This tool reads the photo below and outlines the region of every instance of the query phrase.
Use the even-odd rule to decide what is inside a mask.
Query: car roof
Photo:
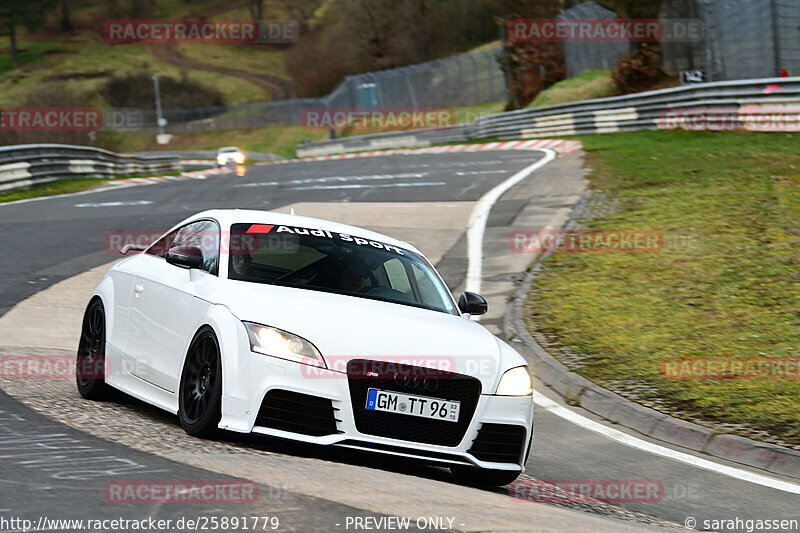
[[[223,147],[218,149],[218,152],[237,151],[240,151],[238,147],[233,146],[229,146],[227,147]]]
[[[408,243],[374,231],[329,220],[299,215],[295,215],[271,211],[240,209],[216,209],[199,213],[186,220],[187,222],[193,219],[204,218],[213,218],[219,221],[221,225],[225,226],[238,223],[249,223],[283,225],[297,227],[326,230],[382,242],[409,250],[422,255],[416,247]]]

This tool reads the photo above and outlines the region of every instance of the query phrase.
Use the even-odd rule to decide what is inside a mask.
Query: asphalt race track
[[[692,517],[700,530],[704,520],[751,520],[800,519],[800,494],[742,480],[755,469],[718,460],[743,472],[736,478],[621,443],[577,425],[537,405],[534,444],[525,479],[558,480],[652,480],[664,487],[657,501],[633,501],[612,505],[570,501],[540,505],[509,497],[508,490],[484,491],[452,484],[442,469],[338,449],[325,449],[232,434],[217,442],[199,441],[184,435],[175,417],[131,400],[115,404],[96,404],[80,399],[72,382],[0,380],[0,452],[0,518],[12,516],[31,519],[35,529],[66,530],[39,522],[40,517],[85,519],[158,517],[175,521],[191,516],[239,516],[278,517],[278,531],[357,531],[442,530],[442,526],[459,531],[605,531],[679,529]],[[73,341],[66,326],[76,321],[102,266],[120,258],[104,249],[104,238],[109,231],[162,231],[189,215],[210,208],[296,209],[298,214],[330,218],[380,231],[415,244],[435,263],[455,294],[463,291],[468,263],[465,228],[474,205],[487,191],[543,157],[541,152],[499,151],[491,152],[391,156],[250,166],[244,176],[228,175],[150,185],[108,188],[82,194],[0,205],[0,272],[0,353],[69,355]],[[509,253],[508,228],[559,227],[585,191],[579,153],[552,161],[502,196],[492,209],[484,238],[482,288],[491,306],[483,325],[498,334],[506,300],[532,257]],[[258,499],[246,505],[157,505],[108,503],[103,494],[109,482],[120,479],[246,481],[256,484]],[[412,516],[409,529],[392,528],[392,516]],[[800,492],[800,481],[769,474],[770,478],[791,483]],[[569,408],[591,420],[600,420],[581,409]],[[536,390],[556,399],[542,383]],[[0,530],[20,530],[24,527],[8,527],[0,521]],[[444,521],[415,521],[420,517],[440,518]],[[693,453],[658,442],[667,449]],[[643,441],[656,442],[630,431]]]

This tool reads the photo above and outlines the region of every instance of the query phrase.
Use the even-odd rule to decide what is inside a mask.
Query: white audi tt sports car
[[[524,358],[469,317],[486,312],[486,301],[474,293],[464,293],[457,302],[428,260],[414,246],[368,230],[312,218],[264,211],[214,210],[200,213],[181,222],[144,250],[128,245],[122,252],[140,251],[112,266],[94,291],[84,317],[78,355],[77,388],[86,399],[107,399],[114,388],[178,415],[183,428],[193,436],[209,435],[220,429],[255,433],[325,445],[334,445],[425,460],[448,466],[457,478],[468,483],[503,485],[512,482],[524,469],[533,434],[532,381]]]
[[[217,151],[216,160],[218,166],[225,166],[232,163],[239,164],[243,164],[246,159],[244,152],[236,147],[225,147],[221,148]]]

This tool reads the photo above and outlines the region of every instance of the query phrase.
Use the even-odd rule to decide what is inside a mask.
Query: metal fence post
[[[478,64],[477,60],[473,54],[467,54],[467,56],[471,62],[473,66],[474,80],[474,93],[472,101],[475,105],[481,103],[481,97],[480,99],[481,90],[480,85]]]
[[[773,71],[776,77],[783,67],[781,52],[782,45],[780,35],[780,30],[778,16],[778,5],[777,0],[771,0],[770,4],[772,28],[774,53],[773,58],[775,63]]]

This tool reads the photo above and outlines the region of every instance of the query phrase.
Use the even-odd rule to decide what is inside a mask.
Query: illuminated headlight
[[[218,155],[217,158],[217,160],[218,164],[222,165],[226,164],[226,160],[227,162],[226,156],[222,155]]]
[[[303,338],[279,329],[248,322],[243,322],[247,330],[251,349],[254,352],[316,366],[326,368],[326,364],[322,356],[313,344]]]
[[[245,160],[245,157],[243,153],[239,152],[236,152],[233,157],[234,161],[238,164],[242,164]]]
[[[496,394],[503,396],[531,396],[533,391],[532,382],[527,367],[523,366],[510,369],[504,373],[498,386]]]

